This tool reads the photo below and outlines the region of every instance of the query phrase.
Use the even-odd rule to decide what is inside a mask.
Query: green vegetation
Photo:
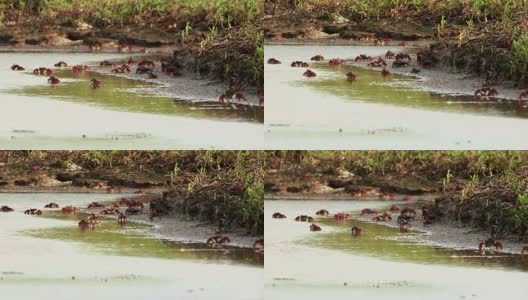
[[[346,170],[358,176],[384,176],[395,179],[404,177],[412,179],[425,179],[438,185],[438,190],[444,190],[446,194],[436,201],[435,213],[447,220],[485,230],[491,237],[500,238],[514,235],[524,242],[528,241],[528,151],[522,151],[276,151],[269,154],[268,165],[278,170],[287,177],[302,178],[309,174],[311,179],[321,176],[331,177],[338,175],[340,171]]]
[[[0,161],[6,164],[0,171],[2,175],[15,173],[18,179],[21,176],[32,177],[34,172],[32,168],[36,166],[50,175],[63,173],[73,163],[83,168],[77,172],[87,178],[103,180],[109,178],[110,173],[123,179],[134,179],[163,182],[169,191],[166,195],[179,195],[175,197],[165,197],[165,213],[170,213],[174,210],[179,213],[214,223],[225,229],[245,228],[252,233],[263,234],[264,189],[263,185],[264,163],[265,152],[259,151],[198,151],[0,151]]]

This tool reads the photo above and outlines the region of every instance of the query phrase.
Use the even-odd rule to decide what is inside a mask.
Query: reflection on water
[[[217,103],[189,103],[185,101],[178,101],[165,97],[142,92],[143,90],[155,87],[154,83],[145,82],[89,72],[75,73],[69,68],[54,70],[54,75],[64,81],[59,85],[51,87],[47,85],[36,85],[17,88],[6,92],[27,96],[40,96],[53,97],[60,100],[102,106],[113,110],[195,117],[208,117],[218,119],[238,120],[256,122],[263,122],[263,112],[259,108],[229,109],[224,109]],[[98,78],[104,83],[100,89],[92,89],[89,82],[93,78]],[[41,76],[43,83],[47,79]],[[34,76],[28,72],[27,76]]]
[[[315,221],[324,225],[338,227],[338,231],[314,235],[298,241],[304,244],[331,249],[336,249],[389,260],[407,262],[461,266],[468,267],[482,267],[520,270],[528,271],[528,259],[523,259],[520,255],[504,254],[493,256],[480,256],[479,251],[446,249],[407,241],[402,241],[393,238],[402,235],[397,228],[353,220],[338,221],[328,218],[320,218]],[[357,238],[351,236],[350,230],[354,225],[364,229],[364,235]]]
[[[264,259],[262,255],[254,253],[252,249],[232,247],[212,248],[203,243],[184,243],[158,239],[147,236],[146,232],[151,226],[135,223],[129,223],[125,226],[119,225],[116,220],[102,218],[94,230],[81,231],[76,225],[29,230],[22,232],[26,235],[39,238],[62,240],[86,243],[88,251],[102,254],[111,255],[160,258],[167,259],[184,259],[228,263],[235,263],[251,265],[263,265]],[[48,212],[40,217],[64,220],[78,221],[87,217],[83,214],[75,215],[66,215],[59,212]]]
[[[524,118],[528,118],[528,110],[521,107],[514,101],[502,101],[494,99],[478,101],[474,96],[456,96],[433,93],[412,89],[412,83],[417,79],[410,77],[394,74],[387,78],[383,78],[378,71],[348,66],[331,67],[326,63],[314,63],[310,68],[334,73],[319,80],[302,80],[292,83],[293,86],[305,86],[353,101],[360,101],[426,109],[479,114],[492,115],[512,116]],[[359,76],[359,80],[352,82],[346,80],[346,74],[351,71]],[[402,87],[397,85],[403,82],[408,82]]]

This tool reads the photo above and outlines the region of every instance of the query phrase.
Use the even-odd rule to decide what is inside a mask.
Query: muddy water
[[[257,256],[250,251],[232,248],[222,249],[210,249],[201,244],[182,244],[152,238],[147,235],[148,226],[131,224],[124,227],[118,226],[114,220],[103,220],[94,231],[80,231],[76,224],[80,217],[66,216],[48,211],[42,216],[23,215],[23,210],[30,208],[41,208],[46,204],[53,201],[63,205],[85,206],[92,201],[105,201],[113,199],[111,195],[75,194],[0,194],[0,204],[14,208],[16,212],[0,214],[0,237],[2,244],[0,251],[0,287],[7,299],[70,299],[72,291],[80,299],[113,299],[117,298],[146,299],[153,297],[157,299],[256,299],[262,299],[262,268],[263,258]],[[234,289],[238,291],[235,296],[231,293]],[[19,293],[23,287],[24,293]]]
[[[516,149],[526,147],[528,142],[522,140],[523,132],[519,129],[528,124],[528,110],[520,108],[511,101],[477,101],[473,98],[426,92],[412,88],[412,82],[418,79],[397,75],[393,75],[386,79],[382,78],[379,71],[363,70],[349,66],[329,67],[326,62],[315,63],[308,61],[312,55],[321,54],[328,59],[337,57],[351,59],[360,54],[368,54],[375,57],[384,55],[389,50],[399,53],[400,47],[320,46],[266,46],[266,60],[271,57],[281,60],[281,65],[265,65],[267,103],[265,140],[269,146],[275,148],[307,148],[344,149],[352,147],[356,149],[494,149],[501,146]],[[311,68],[317,73],[317,77],[308,79],[302,75],[306,68],[292,68],[288,65],[296,59],[312,63]],[[347,82],[345,74],[350,71],[358,74],[360,79],[354,83]]]
[[[0,53],[0,65],[4,66],[0,71],[0,102],[2,106],[0,126],[0,148],[7,149],[47,148],[62,149],[69,148],[90,149],[175,148],[252,148],[261,146],[262,138],[262,115],[255,110],[235,110],[223,109],[215,104],[190,104],[160,95],[153,95],[145,92],[153,87],[152,83],[142,82],[93,73],[73,74],[70,68],[56,69],[56,75],[63,81],[60,85],[52,87],[46,83],[46,76],[34,76],[30,71],[40,66],[51,66],[59,60],[64,60],[70,65],[82,63],[96,65],[97,61],[105,59],[119,59],[124,57],[116,54],[81,54],[65,53],[61,54],[31,53]],[[96,90],[90,88],[89,81],[92,77],[103,80],[103,87]],[[12,63],[22,64],[26,69],[24,73],[9,70]],[[237,136],[224,134],[232,130],[237,132]]]
[[[524,282],[528,279],[528,262],[517,256],[510,255],[481,257],[476,251],[461,251],[451,250],[398,240],[400,234],[397,230],[380,225],[353,221],[338,222],[328,219],[316,219],[316,223],[322,227],[323,231],[315,233],[309,231],[309,224],[293,221],[294,217],[300,214],[314,215],[317,210],[325,208],[331,212],[350,211],[357,213],[364,207],[380,209],[385,207],[386,203],[375,201],[266,201],[266,231],[267,252],[265,281],[266,297],[282,299],[318,299],[323,296],[348,296],[375,299],[387,298],[394,299],[459,299],[463,298],[480,299],[508,298],[517,299],[527,296]],[[365,235],[359,238],[350,237],[350,227],[358,223],[365,231]],[[271,213],[282,212],[288,216],[286,220],[271,219]]]

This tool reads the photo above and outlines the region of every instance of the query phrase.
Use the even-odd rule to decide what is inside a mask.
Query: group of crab
[[[383,212],[379,212],[375,209],[367,208],[362,209],[360,216],[366,216],[373,217],[369,220],[377,222],[393,220],[393,214],[399,214],[396,220],[401,233],[408,233],[412,223],[418,215],[416,209],[409,207],[401,208],[393,204],[388,211]],[[489,251],[493,251],[496,253],[503,249],[502,243],[491,238],[484,241],[481,241],[478,248],[481,255],[485,255]],[[432,225],[435,220],[435,216],[431,213],[430,208],[426,205],[421,206],[421,215],[423,226],[427,226]],[[310,231],[322,231],[322,227],[314,223],[314,218],[307,215],[300,215],[295,218],[295,221],[299,221],[312,223],[309,227]],[[340,212],[333,215],[332,218],[337,221],[347,220],[353,218],[350,213]],[[351,235],[354,237],[358,237],[364,235],[364,230],[356,225],[351,228]],[[326,217],[330,216],[330,212],[325,209],[321,209],[314,214],[320,217]],[[288,217],[280,212],[275,212],[271,217],[275,219],[284,219]],[[521,255],[524,256],[528,251],[528,246],[522,246]]]
[[[32,73],[37,76],[47,76],[48,78],[47,82],[52,85],[57,85],[61,83],[61,81],[58,77],[54,76],[54,72],[52,69],[44,67],[41,67],[34,69]],[[86,65],[77,65],[72,67],[72,72],[77,73],[90,70],[90,67]],[[90,86],[95,89],[101,87],[102,82],[99,80],[94,78],[90,80]],[[16,71],[25,71],[26,69],[18,64],[11,65],[11,70]],[[57,68],[64,68],[68,67],[68,63],[61,61],[53,65]]]

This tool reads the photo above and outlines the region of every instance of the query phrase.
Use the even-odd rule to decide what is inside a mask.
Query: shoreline
[[[252,249],[254,241],[264,236],[251,236],[244,233],[244,229],[237,229],[230,232],[219,234],[216,233],[216,226],[203,222],[195,220],[186,220],[184,216],[180,216],[174,213],[167,216],[162,216],[161,220],[150,221],[147,212],[143,212],[139,215],[127,215],[127,221],[152,226],[152,228],[146,230],[146,234],[152,238],[187,243],[205,243],[208,238],[215,235],[224,235],[229,236],[232,241],[229,246]],[[57,193],[61,193],[65,194],[70,193],[102,194],[109,195],[104,190],[81,188],[75,188],[67,191],[59,189],[45,188],[32,190],[28,189],[22,190],[20,189],[0,190],[0,193],[10,194],[25,193],[47,193],[52,194]],[[143,199],[161,196],[162,189],[145,189],[146,194],[139,194],[128,197],[131,199],[136,199],[140,201]],[[96,213],[97,216],[109,219],[117,219],[117,215],[99,215],[98,212],[102,209],[95,209],[81,208],[81,213]],[[112,202],[103,202],[106,204],[110,204],[123,198],[119,193],[113,193],[116,199]],[[121,194],[130,194],[134,192],[129,189],[125,189]],[[144,209],[148,211],[148,206]]]
[[[466,227],[457,227],[453,224],[444,222],[440,223],[437,222],[425,227],[421,221],[421,210],[417,209],[417,215],[410,228],[410,230],[419,234],[395,236],[396,240],[420,243],[442,248],[458,250],[473,250],[478,251],[479,242],[486,240],[485,234],[477,229]],[[387,210],[392,204],[402,207],[417,207],[417,205],[435,198],[438,194],[431,194],[420,196],[425,200],[419,201],[406,202],[402,205],[401,201],[378,200],[377,197],[364,197],[359,200],[356,196],[354,199],[343,197],[340,199],[324,197],[328,195],[322,195],[282,196],[271,195],[266,194],[265,201],[273,201],[280,200],[293,201],[328,200],[328,201],[343,200],[356,201],[361,202],[362,200],[386,202],[387,206]],[[500,252],[511,254],[520,254],[524,243],[509,239],[496,240],[503,243],[504,249]],[[373,216],[362,216],[358,215],[359,211],[353,211],[352,218],[354,220],[382,225],[393,228],[398,228],[396,221],[397,214],[393,214],[394,221],[375,222],[371,220]]]

